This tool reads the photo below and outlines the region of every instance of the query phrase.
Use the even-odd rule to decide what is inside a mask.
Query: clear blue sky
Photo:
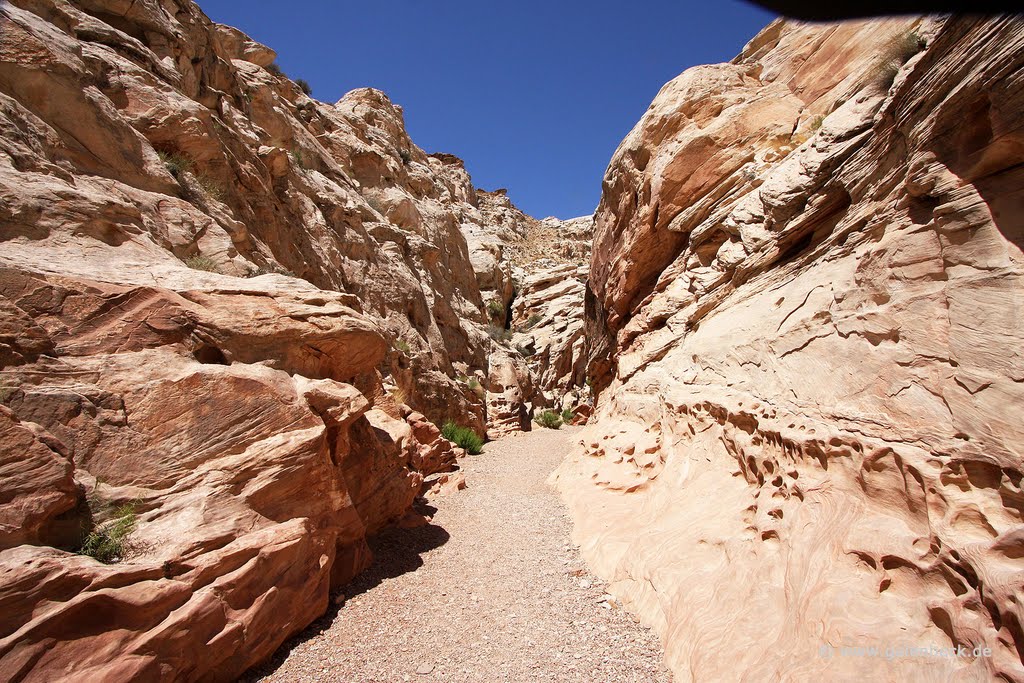
[[[662,0],[622,2],[603,0],[514,0],[508,3],[485,0],[395,0],[255,2],[248,0],[198,0],[211,19],[237,27],[278,52],[278,63],[290,77],[307,79],[319,100],[333,103],[349,90],[368,85],[382,90],[404,108],[407,126],[413,141],[428,152],[448,152],[463,158],[477,188],[505,187],[516,204],[530,215],[567,218],[591,213],[599,201],[602,176],[616,147],[649,105],[661,86],[689,66],[730,60],[774,16],[759,8],[737,0]]]

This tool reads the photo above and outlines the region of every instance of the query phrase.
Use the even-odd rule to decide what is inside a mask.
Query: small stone
[[[429,663],[425,663],[420,666],[415,672],[419,675],[427,675],[433,672],[435,665]]]

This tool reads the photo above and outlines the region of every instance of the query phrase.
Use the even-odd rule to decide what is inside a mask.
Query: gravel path
[[[572,445],[578,427],[558,430],[541,429],[488,444],[483,455],[466,457],[462,464],[469,488],[430,500],[433,523],[421,528],[387,530],[371,543],[377,562],[345,590],[348,599],[282,648],[273,660],[244,680],[289,682],[330,681],[353,683],[528,681],[639,682],[671,682],[670,673],[660,664],[661,650],[656,637],[607,600],[601,582],[589,574],[569,540],[570,520],[556,493],[544,481]]]

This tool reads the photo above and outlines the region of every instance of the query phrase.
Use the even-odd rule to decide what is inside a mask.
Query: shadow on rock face
[[[381,584],[384,580],[397,577],[420,568],[424,564],[421,555],[445,544],[451,536],[443,527],[431,524],[415,528],[386,528],[368,542],[375,558],[373,564],[342,590],[343,599],[332,599],[326,612],[306,629],[280,647],[271,659],[240,678],[240,683],[258,680],[275,672],[285,661],[293,649],[305,642],[319,636],[329,628],[345,605],[344,601],[367,592]],[[418,501],[414,508],[420,514],[431,515],[437,510]]]

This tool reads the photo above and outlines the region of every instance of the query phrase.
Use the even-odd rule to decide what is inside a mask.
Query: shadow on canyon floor
[[[380,585],[384,580],[397,577],[416,570],[423,566],[422,554],[446,544],[451,535],[442,527],[432,524],[416,528],[388,528],[367,541],[374,555],[374,562],[341,591],[347,601]],[[332,595],[326,612],[302,631],[284,643],[269,660],[245,673],[239,680],[244,683],[258,680],[275,672],[284,662],[295,647],[322,634],[331,626],[344,604],[336,601],[337,595]],[[430,516],[437,512],[437,508],[418,502],[413,506],[416,512]]]

